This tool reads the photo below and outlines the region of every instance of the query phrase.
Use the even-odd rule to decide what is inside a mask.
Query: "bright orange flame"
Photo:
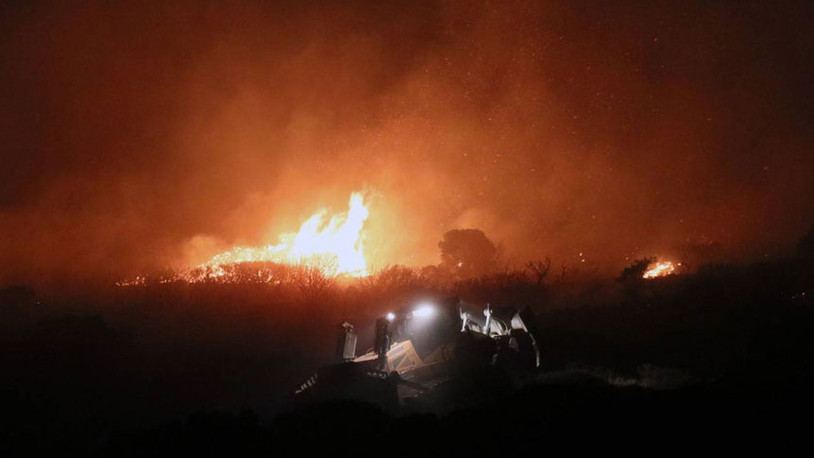
[[[674,262],[667,261],[653,263],[648,266],[648,270],[643,274],[643,278],[647,279],[652,278],[661,277],[669,275],[676,273],[677,267],[681,265],[680,263],[676,264],[672,263]]]
[[[334,276],[342,274],[352,276],[367,276],[367,267],[363,251],[364,225],[369,215],[369,211],[360,192],[353,192],[350,198],[348,212],[332,216],[329,221],[325,222],[326,210],[320,210],[304,222],[297,233],[288,233],[280,235],[280,244],[260,247],[237,247],[214,256],[208,261],[200,265],[199,268],[210,268],[216,276],[222,265],[246,262],[271,262],[285,264],[301,264],[317,267],[327,275]]]
[[[231,283],[248,279],[253,282],[278,283],[282,280],[266,266],[252,266],[248,263],[267,263],[292,265],[310,270],[315,269],[325,276],[334,277],[341,275],[359,277],[368,275],[366,260],[364,254],[365,223],[370,215],[361,192],[353,192],[350,198],[348,211],[334,215],[326,222],[326,210],[320,210],[307,219],[296,233],[286,233],[279,236],[280,244],[257,247],[236,247],[216,255],[200,265],[166,276],[157,278],[155,282],[163,284],[178,281],[190,283],[206,282]],[[153,281],[144,276],[138,276],[115,283],[121,287],[146,286]]]

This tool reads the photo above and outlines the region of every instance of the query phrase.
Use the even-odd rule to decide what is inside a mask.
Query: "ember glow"
[[[647,279],[666,276],[671,275],[676,273],[677,267],[681,265],[680,263],[676,264],[672,262],[668,261],[664,261],[660,262],[655,262],[648,266],[648,270],[643,274],[643,278]]]

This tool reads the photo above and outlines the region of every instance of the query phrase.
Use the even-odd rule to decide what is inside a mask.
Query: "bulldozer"
[[[300,403],[311,403],[332,400],[352,400],[376,404],[390,412],[446,411],[499,396],[521,384],[540,367],[540,353],[535,335],[529,326],[534,324],[528,309],[519,312],[513,307],[477,306],[455,297],[436,303],[424,302],[381,316],[375,320],[375,333],[372,349],[357,355],[358,334],[353,324],[344,321],[338,328],[335,363],[321,368],[295,390],[295,400]]]

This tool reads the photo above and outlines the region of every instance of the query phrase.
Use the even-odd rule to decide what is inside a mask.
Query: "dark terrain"
[[[117,290],[69,301],[42,298],[26,287],[6,287],[0,296],[2,318],[0,451],[4,456],[75,452],[104,455],[200,454],[205,455],[307,455],[326,446],[341,454],[413,456],[483,455],[498,451],[567,449],[616,450],[637,454],[667,450],[746,449],[765,445],[775,452],[803,442],[810,427],[811,387],[814,380],[814,261],[803,248],[795,257],[748,265],[704,265],[695,272],[648,280],[630,274],[614,281],[593,280],[576,272],[556,278],[536,278],[525,270],[510,271],[444,285],[409,269],[395,267],[354,285],[180,284],[158,284]],[[297,408],[290,403],[293,389],[320,366],[331,362],[336,324],[348,318],[360,328],[360,352],[370,346],[374,317],[417,298],[442,298],[453,293],[475,303],[489,302],[532,309],[542,352],[541,371],[504,392],[477,393],[451,411],[392,415],[373,405],[341,400]]]

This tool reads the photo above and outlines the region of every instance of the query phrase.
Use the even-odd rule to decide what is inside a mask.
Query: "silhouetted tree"
[[[629,279],[640,279],[647,270],[648,266],[653,263],[656,259],[655,257],[645,257],[635,261],[630,265],[624,268],[617,280],[620,282],[624,282]]]
[[[442,240],[438,245],[441,252],[441,267],[452,273],[457,278],[468,278],[484,274],[493,270],[498,258],[498,250],[494,243],[488,239],[481,230],[473,229],[459,229],[445,232]]]
[[[334,278],[326,275],[323,270],[316,266],[307,264],[295,266],[294,273],[296,283],[303,297],[307,301],[312,301],[324,298],[335,292],[336,284]]]
[[[525,267],[531,274],[537,285],[539,286],[543,284],[550,270],[551,264],[550,258],[545,258],[545,260],[539,260],[531,261],[526,263]]]
[[[414,286],[418,283],[418,276],[414,270],[406,266],[400,265],[390,265],[363,279],[362,283],[366,288],[375,290],[378,292],[389,292],[408,289]]]

